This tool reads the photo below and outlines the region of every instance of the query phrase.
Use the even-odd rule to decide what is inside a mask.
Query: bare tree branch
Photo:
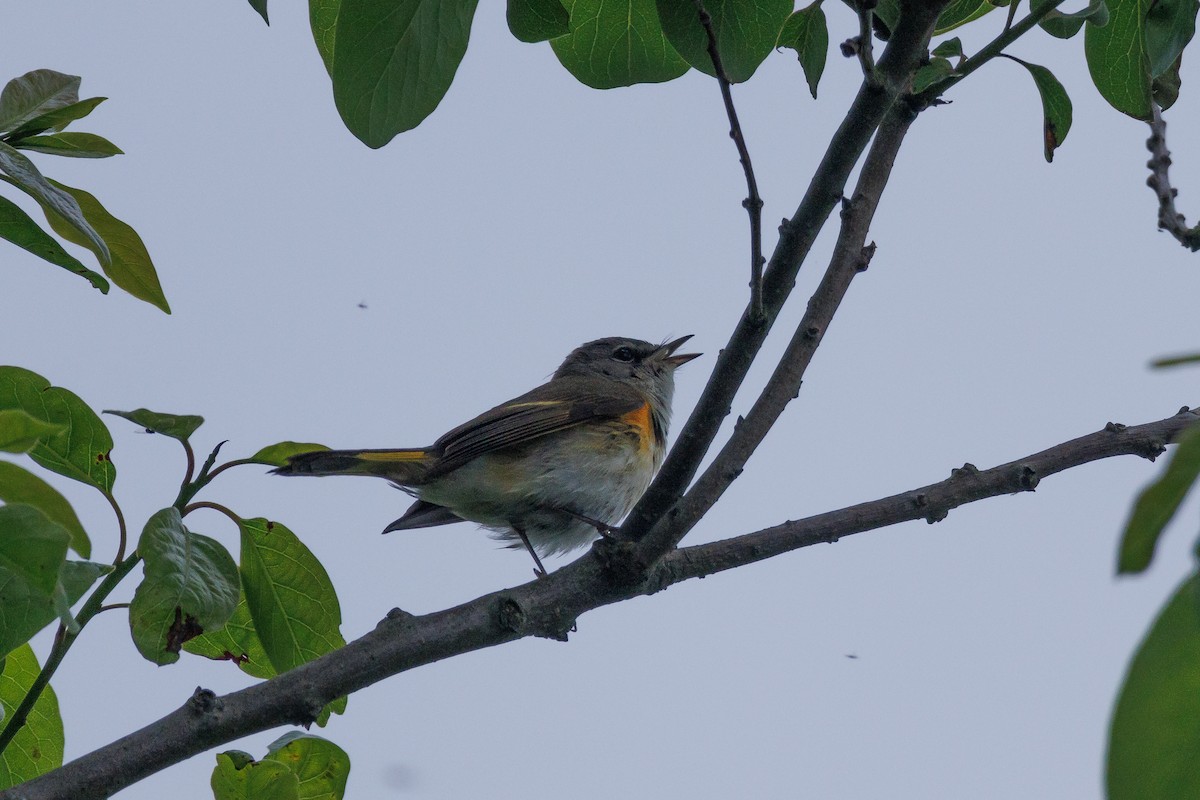
[[[661,520],[644,539],[643,557],[650,563],[676,545],[716,502],[742,471],[743,467],[792,399],[798,394],[804,374],[854,277],[866,268],[875,248],[864,246],[869,227],[892,170],[897,153],[915,117],[913,112],[905,103],[897,103],[891,110],[876,134],[859,176],[853,197],[843,203],[840,232],[827,270],[812,297],[788,347],[768,382],[746,417],[740,420],[732,435],[715,459],[681,501],[674,514]]]
[[[763,275],[763,317],[756,320],[748,306],[726,346],[722,349],[703,392],[657,477],[623,524],[622,533],[634,539],[641,538],[682,495],[728,414],[734,397],[790,293],[800,267],[834,206],[840,201],[851,172],[889,109],[907,92],[909,79],[926,53],[930,33],[947,0],[903,0],[900,21],[876,65],[877,84],[864,81],[828,147],[792,219],[783,221],[778,242]]]
[[[707,35],[707,48],[721,92],[730,128],[729,135],[735,144],[744,173],[747,186],[747,198],[742,202],[749,215],[751,244],[750,297],[748,312],[751,321],[761,321],[763,317],[762,292],[762,269],[765,260],[762,255],[762,237],[761,214],[763,202],[760,196],[750,157],[731,94],[731,84],[719,53],[717,38],[711,17],[700,0],[695,0],[700,22]]]
[[[1159,205],[1158,218],[1158,228],[1167,231],[1181,244],[1194,252],[1200,249],[1200,225],[1189,228],[1183,215],[1176,210],[1175,201],[1178,191],[1172,187],[1169,178],[1169,168],[1172,162],[1166,141],[1166,124],[1157,103],[1152,103],[1152,119],[1148,122],[1152,133],[1147,142],[1147,147],[1152,155],[1146,166],[1152,171],[1146,183],[1156,193]]]
[[[639,595],[653,593],[675,583],[748,564],[798,548],[913,519],[941,520],[951,508],[993,496],[1031,490],[1046,476],[1099,459],[1131,453],[1152,459],[1200,417],[1186,408],[1170,418],[1132,427],[1109,424],[1105,429],[982,472],[966,464],[945,481],[886,498],[713,543],[676,550],[658,562],[649,575],[630,584],[610,568],[609,545],[600,543],[584,557],[543,579],[483,596],[458,607],[418,617],[394,609],[373,631],[337,650],[272,679],[221,697],[201,688],[180,708],[144,728],[25,784],[0,793],[0,800],[88,800],[105,797],[177,762],[243,736],[283,725],[310,723],[328,702],[411,668],[532,635],[564,639],[577,618],[587,611]]]

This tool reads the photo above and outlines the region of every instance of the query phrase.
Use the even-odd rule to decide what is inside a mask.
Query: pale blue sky
[[[83,95],[112,98],[78,127],[112,138],[128,155],[103,162],[38,158],[48,175],[90,190],[145,237],[175,312],[171,318],[117,291],[105,299],[80,280],[9,247],[0,250],[1,361],[33,369],[99,407],[203,414],[199,449],[226,438],[230,458],[286,438],[339,447],[423,445],[462,420],[543,380],[578,342],[608,334],[660,339],[689,333],[707,355],[679,371],[676,420],[687,414],[746,299],[744,188],[714,82],[695,73],[669,84],[598,93],[574,82],[545,46],[520,45],[506,33],[502,3],[481,3],[468,53],[445,103],[423,126],[372,152],[341,127],[301,4],[274,3],[270,30],[239,0],[205,4],[40,2],[10,13],[0,35],[4,79],[42,66],[83,76]],[[569,797],[1098,798],[1108,715],[1129,652],[1189,563],[1197,507],[1189,503],[1146,578],[1113,579],[1114,544],[1133,494],[1158,468],[1127,457],[1046,480],[1035,493],[960,508],[937,527],[915,522],[807,550],[585,615],[569,644],[527,640],[417,670],[352,696],[348,712],[321,732],[351,753],[351,798]],[[1200,261],[1154,229],[1153,194],[1144,186],[1147,128],[1108,109],[1085,78],[1081,41],[1060,42],[1038,32],[1013,52],[1054,69],[1075,101],[1075,124],[1052,166],[1041,158],[1040,105],[1031,79],[1013,62],[989,64],[914,125],[871,234],[880,249],[832,325],[797,401],[691,541],[714,539],[934,482],[965,461],[988,467],[1116,422],[1147,422],[1199,401],[1194,371],[1149,372],[1150,357],[1200,348],[1196,306]],[[246,467],[215,482],[208,498],[286,523],[321,557],[340,592],[346,637],[363,634],[393,605],[422,614],[531,578],[527,556],[503,551],[469,524],[379,536],[408,500],[379,480],[282,481]],[[197,684],[226,692],[248,681],[229,666],[192,659],[157,669],[135,654],[121,613],[105,613],[90,627],[56,678],[71,758],[152,721],[184,701]],[[766,204],[767,231],[791,211],[857,84],[857,65],[833,51],[816,103],[793,56],[775,54],[736,95]],[[183,464],[176,445],[112,418],[118,494],[134,527],[173,498]],[[1182,211],[1200,214],[1200,138],[1195,66],[1184,66],[1184,101],[1168,113]],[[827,231],[733,413],[745,412],[798,319],[833,242]],[[206,797],[211,753],[159,774],[118,795],[124,800]],[[103,560],[115,549],[113,521],[99,495],[65,484]],[[236,548],[236,533],[220,515],[198,511],[188,524]],[[853,34],[855,22],[840,4],[828,9],[835,43]],[[259,756],[280,731],[229,744]],[[1002,24],[998,13],[964,42],[970,52]]]

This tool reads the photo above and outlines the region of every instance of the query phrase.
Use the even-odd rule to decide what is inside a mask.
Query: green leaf
[[[1058,38],[1068,39],[1077,34],[1085,22],[1089,22],[1096,27],[1103,27],[1109,23],[1109,11],[1105,0],[1092,0],[1087,7],[1080,11],[1068,14],[1061,12],[1056,9],[1049,13],[1038,23],[1046,32]]]
[[[1152,96],[1155,102],[1164,110],[1168,109],[1175,103],[1178,98],[1181,87],[1180,73],[1182,58],[1182,53],[1173,67],[1154,78],[1152,82]]]
[[[774,47],[793,8],[793,0],[706,0],[704,6],[711,18],[724,71],[731,82],[738,83],[749,79]],[[700,22],[696,3],[692,0],[655,0],[660,22],[668,42],[691,66],[709,75],[715,75],[715,70],[708,48],[708,36]]]
[[[268,746],[268,754],[261,763],[276,763],[286,766],[299,780],[298,800],[343,800],[350,767],[349,755],[336,744],[323,738],[300,732],[289,732]]]
[[[782,27],[776,44],[777,48],[786,47],[796,51],[798,60],[802,68],[812,97],[816,99],[818,85],[826,63],[829,46],[829,37],[826,16],[821,7],[822,0],[817,0],[810,5],[790,15]]]
[[[0,545],[0,657],[26,642],[59,615],[71,620],[69,609],[87,590],[99,576],[111,570],[110,566],[85,562],[65,561],[65,530],[31,505],[11,504],[0,507],[0,529],[5,533]]]
[[[51,217],[51,224],[65,239],[85,245],[96,254],[102,265],[107,266],[110,260],[108,246],[103,238],[86,218],[76,198],[50,182],[25,155],[6,143],[0,141],[0,169],[6,176],[8,181],[37,200],[49,217],[52,212],[71,236],[54,224],[55,219]]]
[[[1108,0],[1109,23],[1103,27],[1087,26],[1085,33],[1085,53],[1092,80],[1104,99],[1121,112],[1138,119],[1146,120],[1150,119],[1151,79],[1144,26],[1150,0]]]
[[[1180,437],[1178,445],[1161,475],[1142,491],[1135,503],[1129,520],[1122,535],[1117,570],[1118,574],[1143,572],[1151,563],[1159,537],[1200,475],[1200,426],[1193,426]]]
[[[328,446],[312,443],[301,443],[290,441],[284,441],[262,448],[247,460],[253,462],[276,467],[285,466],[290,457],[303,453],[329,450]]]
[[[42,376],[18,367],[0,366],[0,409],[20,409],[43,421],[63,426],[64,430],[52,438],[40,441],[29,453],[35,462],[52,471],[70,478],[93,485],[105,494],[110,494],[117,473],[109,455],[113,445],[111,436],[101,420],[78,396],[66,389],[54,387]]]
[[[105,295],[109,289],[108,281],[101,275],[85,267],[78,259],[66,252],[59,243],[39,227],[33,219],[14,203],[6,198],[0,196],[0,237],[28,251],[53,264],[57,265],[85,278]]]
[[[1150,74],[1152,78],[1157,78],[1171,69],[1195,34],[1197,12],[1200,7],[1200,0],[1154,0],[1149,6],[1145,23],[1145,34]]]
[[[955,58],[962,59],[964,55],[961,41],[957,36],[939,43],[931,52],[931,55],[948,59]]]
[[[135,644],[142,655],[154,663],[162,665],[178,661],[181,644],[207,630],[220,628],[231,617],[238,600],[237,567],[227,550],[216,540],[189,531],[183,524],[178,510],[171,507],[157,512],[148,520],[138,544],[138,553],[144,560],[145,577],[135,592],[130,609],[130,627]]]
[[[0,132],[14,131],[31,120],[46,113],[79,102],[78,94],[81,78],[46,69],[38,69],[25,74],[8,82],[0,94]]]
[[[939,17],[935,28],[934,35],[940,35],[973,21],[994,10],[998,6],[987,0],[951,0],[950,4],[945,8]]]
[[[248,0],[251,7],[261,16],[265,23],[269,25],[268,8],[268,4],[267,0]]]
[[[280,673],[311,660],[346,644],[339,631],[341,620],[339,603],[333,586],[324,568],[308,548],[284,525],[257,518],[241,520],[241,579],[254,624],[272,666]]]
[[[63,130],[72,122],[87,116],[102,102],[108,98],[102,97],[95,97],[67,105],[39,115],[31,119],[9,134],[6,138],[12,143],[26,136],[41,133],[48,131],[55,132]]]
[[[1163,368],[1200,362],[1200,353],[1193,353],[1184,355],[1160,358],[1151,362],[1151,367],[1156,368]]]
[[[149,433],[156,433],[185,442],[205,420],[201,417],[194,415],[178,415],[156,412],[143,408],[132,411],[105,410],[103,413],[114,415],[126,419],[143,428]]]
[[[34,507],[21,504],[0,506],[0,557],[0,568],[8,582],[14,576],[49,599],[57,583],[59,570],[65,559],[69,537],[67,532]]]
[[[62,431],[64,426],[43,421],[34,417],[19,409],[0,409],[0,451],[12,453],[24,453],[33,448],[40,440],[50,438]]]
[[[242,591],[232,616],[220,629],[209,631],[184,643],[184,651],[213,660],[229,661],[247,674],[260,679],[267,679],[279,674],[271,664],[253,623],[245,596]]]
[[[217,754],[217,764],[213,771],[210,783],[215,800],[299,800],[299,780],[288,765],[275,761],[256,762],[240,751],[230,751]]]
[[[46,773],[62,765],[64,750],[64,732],[57,699],[51,687],[47,685],[34,704],[25,723],[0,756],[0,790],[6,789]],[[3,663],[3,672],[0,676],[0,701],[6,718],[15,712],[28,693],[41,669],[31,647],[26,644],[9,653]]]
[[[1047,162],[1053,162],[1054,152],[1066,138],[1072,123],[1072,104],[1063,86],[1048,69],[1042,66],[1029,63],[1011,56],[1006,56],[1025,67],[1033,78],[1041,98],[1043,109],[1043,136],[1044,156]]]
[[[932,57],[929,63],[919,68],[914,75],[913,82],[913,93],[920,93],[937,81],[954,73],[954,68],[950,61],[942,57]]]
[[[63,527],[70,537],[69,546],[85,558],[90,557],[91,547],[89,539],[78,518],[66,498],[42,479],[22,468],[9,462],[0,461],[0,500],[9,505],[24,504],[38,509],[52,521]]]
[[[379,149],[398,134],[415,127],[437,107],[449,88],[466,50],[477,0],[342,0],[337,19],[335,36],[338,46],[331,70],[335,102],[344,122],[353,134],[370,147]]]
[[[135,297],[151,304],[169,314],[170,308],[161,287],[155,268],[141,238],[131,226],[112,215],[88,192],[51,181],[53,185],[77,201],[87,219],[103,236],[111,250],[111,263],[104,264],[106,273],[115,284]],[[43,204],[43,209],[52,228],[64,238],[93,250],[99,258],[99,253],[73,229],[65,224],[63,219]]]
[[[508,0],[506,16],[510,31],[515,38],[521,41],[531,43],[543,41],[567,34],[569,30],[569,14],[559,0]]]
[[[14,143],[17,148],[61,156],[85,158],[103,158],[123,154],[121,150],[106,139],[95,134],[78,132],[65,132],[52,134],[28,136]]]
[[[606,89],[642,83],[666,82],[682,75],[689,69],[688,64],[667,41],[653,0],[624,0],[617,2],[602,0],[571,0],[565,3],[570,15],[570,34],[551,40],[551,45],[560,62],[577,80],[593,88]]]
[[[332,65],[334,53],[334,44],[336,37],[336,28],[341,0],[309,0],[310,25],[318,51],[321,56],[327,72],[332,74]]]
[[[1194,575],[1185,580],[1161,612],[1132,658],[1116,703],[1109,734],[1106,772],[1107,800],[1176,800],[1200,796],[1200,707],[1200,619],[1197,608],[1200,577]]]

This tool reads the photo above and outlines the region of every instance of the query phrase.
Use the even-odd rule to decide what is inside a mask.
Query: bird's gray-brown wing
[[[634,388],[615,382],[598,379],[569,377],[556,379],[490,410],[445,434],[430,448],[439,456],[430,475],[447,473],[488,452],[521,445],[545,435],[570,428],[590,420],[617,418],[646,406],[646,398]]]

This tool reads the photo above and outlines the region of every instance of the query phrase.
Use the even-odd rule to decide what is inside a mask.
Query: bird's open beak
[[[702,355],[701,353],[695,353],[675,354],[675,351],[691,338],[693,335],[686,335],[661,346],[655,355],[664,356],[663,360],[674,369]]]

